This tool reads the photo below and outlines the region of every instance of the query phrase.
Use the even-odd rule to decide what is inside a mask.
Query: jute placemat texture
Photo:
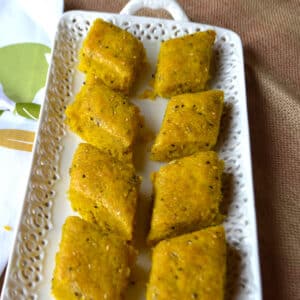
[[[261,265],[264,299],[300,299],[300,162],[299,158],[300,148],[300,6],[299,0],[291,1],[284,1],[278,0],[268,1],[254,0],[250,1],[236,0],[227,1],[211,0],[178,1],[192,21],[216,25],[234,30],[241,36],[244,48],[248,104],[254,178]],[[65,0],[65,9],[84,9],[111,12],[119,12],[127,1],[95,0]],[[151,11],[149,16],[168,17],[168,15],[159,11]],[[139,14],[149,14],[148,10]]]

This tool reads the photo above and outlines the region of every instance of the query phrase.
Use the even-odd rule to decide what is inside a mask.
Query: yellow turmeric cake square
[[[206,151],[215,146],[218,137],[220,125],[220,121],[223,109],[224,95],[223,91],[217,90],[211,90],[209,91],[191,94],[183,94],[174,97],[169,101],[161,127],[151,151],[151,159],[161,161],[167,161],[185,156],[190,155],[199,151]]]
[[[140,178],[135,174],[135,170],[132,164],[120,161],[108,154],[88,144],[80,144],[75,152],[70,170],[70,178],[69,197],[71,202],[72,208],[76,211],[86,220],[96,224],[107,231],[115,232],[127,240],[131,240],[132,238],[138,192],[140,182]]]
[[[89,143],[101,149],[110,153],[120,159],[125,159],[130,160],[132,156],[132,146],[136,138],[141,121],[138,107],[130,103],[126,97],[110,89],[92,75],[86,77],[86,83],[82,87],[80,91],[76,96],[75,101],[68,106],[66,110],[66,122],[72,131],[79,135],[83,139]]]
[[[210,69],[212,54],[212,47],[214,43],[216,34],[215,31],[210,30],[202,32],[199,32],[178,38],[172,39],[162,43],[159,54],[157,69],[154,86],[155,92],[160,96],[168,98],[175,95],[186,93],[198,92],[205,89],[210,76]]]
[[[218,223],[222,219],[219,210],[219,205],[222,198],[221,187],[221,178],[223,170],[223,162],[218,159],[217,153],[211,151],[207,152],[199,152],[194,155],[175,160],[164,166],[154,173],[152,177],[154,193],[154,205],[150,231],[148,237],[148,242],[152,244],[164,239],[203,228]]]
[[[94,225],[74,216],[75,217],[68,217],[63,227],[62,236],[58,253],[56,255],[56,264],[52,284],[52,292],[56,299],[60,300],[91,299],[111,299],[116,300],[121,299],[128,282],[128,278],[130,274],[130,268],[134,261],[135,257],[135,253],[134,249],[119,237],[107,232],[101,231]]]
[[[160,242],[153,250],[152,263],[152,268],[150,276],[150,281],[147,288],[147,300],[177,300],[190,299],[213,300],[224,300],[224,293],[226,277],[226,245],[224,229],[222,226],[216,226]]]
[[[142,43],[130,33],[112,24],[97,18],[94,22],[89,31],[87,36],[84,41],[79,57],[80,59],[79,70],[86,72],[91,72],[101,79],[105,84],[111,88],[125,93],[129,93],[138,75],[145,63],[145,51]]]

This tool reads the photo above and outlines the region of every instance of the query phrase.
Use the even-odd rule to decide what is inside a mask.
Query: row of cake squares
[[[123,95],[110,89],[92,74],[88,74],[85,83],[77,95],[75,101],[66,108],[67,123],[72,130],[89,143],[105,151],[122,160],[132,161],[132,147],[138,135],[139,129],[143,126],[138,107],[133,104]],[[151,151],[151,159],[159,161],[168,161],[198,152],[212,149],[216,144],[219,131],[220,123],[223,107],[224,95],[222,91],[216,90],[204,91],[206,92],[183,94],[173,97],[169,100],[161,128],[156,138]]]
[[[132,239],[134,228],[134,219],[140,179],[135,173],[132,163],[132,147],[142,122],[137,107],[130,103],[124,94],[128,94],[144,61],[144,50],[141,43],[127,32],[98,19],[92,27],[84,43],[80,56],[80,69],[87,73],[86,82],[77,96],[75,102],[68,107],[66,113],[69,127],[90,144],[80,144],[74,156],[70,171],[71,177],[69,196],[74,210],[78,211],[84,220],[74,216],[67,220],[64,227],[60,250],[57,256],[53,285],[53,293],[59,299],[119,299],[125,288],[135,250],[126,241]],[[210,149],[216,142],[223,102],[223,95],[221,91],[209,91],[200,93],[182,95],[173,97],[169,102],[162,126],[152,149],[152,160],[167,161],[185,156],[163,167],[153,175],[155,202],[148,241],[154,244],[164,239],[219,223],[219,203],[221,199],[221,175],[223,167],[215,152],[197,152]],[[180,278],[181,283],[192,278],[190,270],[199,271],[199,266],[189,267],[188,256],[194,253],[196,260],[203,268],[196,280],[188,289],[184,285],[175,293],[180,300],[189,295],[193,299],[197,299],[199,292],[218,299],[222,299],[224,275],[225,238],[223,227],[217,226],[208,229],[161,242],[155,248],[153,254],[153,266],[147,295],[148,299],[168,299],[168,291],[173,285],[172,281],[160,280],[159,264],[164,264],[172,269],[174,262],[182,272],[180,276],[171,274],[176,280]],[[203,89],[209,76],[211,49],[215,32],[209,31],[170,41],[170,49],[167,41],[161,47],[155,85],[157,94],[167,96],[184,92],[194,92]],[[169,67],[167,61],[169,50],[178,48],[172,55],[183,45],[188,45],[191,51],[201,58],[200,68],[196,78],[201,81],[195,83],[192,79],[195,74],[186,72],[200,65],[191,61],[186,70],[174,65],[174,72],[169,76],[167,71]],[[218,280],[215,288],[210,282],[211,271]],[[176,253],[184,258],[180,266],[176,260]],[[187,84],[182,85],[177,72],[181,73]],[[78,262],[78,256],[87,256],[83,261]],[[212,287],[212,291],[205,291],[207,284]],[[97,260],[97,252],[102,258]],[[172,82],[178,85],[172,87]]]
[[[197,152],[196,154],[172,161],[153,173],[152,178],[154,194],[154,205],[151,223],[151,227],[148,238],[149,244],[154,244],[164,239],[219,223],[223,216],[219,212],[219,206],[222,199],[221,186],[223,167],[223,161],[219,160],[216,152],[210,151],[206,152]],[[126,240],[131,241],[134,233],[134,222],[140,182],[140,177],[135,174],[135,170],[132,164],[117,159],[111,155],[87,143],[80,143],[75,153],[70,170],[70,185],[68,194],[73,209],[78,212],[85,220],[98,225],[98,227],[108,232],[113,232],[121,236]]]
[[[67,218],[63,227],[59,250],[56,256],[56,261],[52,284],[52,292],[55,298],[60,300],[77,299],[121,299],[129,279],[130,269],[135,260],[137,253],[133,246],[128,242],[132,240],[135,215],[140,179],[136,174],[132,161],[132,147],[137,136],[138,130],[141,125],[141,119],[138,108],[129,101],[126,95],[134,81],[145,58],[145,53],[142,44],[129,33],[99,19],[94,22],[85,40],[81,51],[79,69],[86,73],[85,81],[74,101],[66,109],[66,122],[71,130],[88,143],[80,143],[74,155],[70,169],[70,183],[68,195],[72,208],[79,213],[80,217],[74,216]],[[131,55],[134,50],[136,55]]]
[[[130,272],[137,254],[130,241],[134,231],[134,221],[138,192],[139,179],[135,174],[131,164],[117,160],[110,155],[91,145],[82,142],[78,147],[74,156],[70,172],[71,176],[69,195],[73,209],[79,212],[81,217],[69,217],[64,225],[62,239],[56,261],[53,284],[53,292],[57,299],[113,299],[121,299],[128,283]],[[221,199],[221,179],[223,164],[214,151],[197,153],[171,162],[159,169],[153,176],[155,201],[148,240],[149,244],[153,246],[152,267],[150,279],[147,290],[147,299],[180,299],[196,299],[200,294],[205,299],[223,299],[226,264],[226,244],[223,226],[213,226],[220,223],[222,216],[218,210]]]
[[[142,124],[138,108],[129,101],[125,94],[129,93],[145,63],[145,51],[141,42],[129,33],[113,25],[98,19],[94,23],[85,40],[81,51],[79,68],[87,73],[85,85],[76,97],[76,101],[66,110],[67,121],[71,129],[92,145],[105,149],[120,158],[125,157],[132,158],[132,145]],[[215,145],[218,134],[224,96],[222,91],[214,90],[199,92],[205,88],[210,77],[210,69],[212,53],[212,48],[215,38],[215,32],[210,30],[205,32],[200,32],[164,42],[161,47],[158,60],[157,71],[155,75],[155,94],[166,97],[175,96],[169,101],[161,129],[152,148],[152,160],[167,161],[186,155],[192,154],[198,151],[209,150]]]
[[[151,273],[147,289],[147,300],[156,299],[162,300],[167,299],[224,299],[226,275],[226,240],[223,226],[218,225],[224,218],[219,209],[222,198],[221,186],[224,163],[218,157],[217,153],[211,150],[217,142],[223,108],[224,96],[223,91],[215,90],[200,92],[205,89],[209,78],[212,53],[212,47],[216,34],[210,30],[199,34],[191,35],[165,42],[161,47],[154,87],[157,94],[164,97],[170,97],[160,130],[151,149],[151,159],[161,161],[171,161],[152,175],[154,199],[150,230],[147,240],[151,244],[157,244],[153,249]]]
[[[214,31],[207,31],[199,34],[191,35],[165,42],[161,47],[154,87],[157,94],[164,97],[170,97],[160,130],[151,149],[151,159],[170,162],[152,175],[154,199],[150,230],[147,240],[151,244],[159,243],[153,248],[151,273],[147,289],[147,300],[156,299],[224,299],[224,292],[226,276],[226,243],[224,229],[220,224],[223,218],[219,210],[219,206],[222,198],[221,187],[223,167],[223,161],[220,161],[216,152],[210,151],[216,144],[219,132],[221,115],[223,110],[224,95],[222,91],[215,90],[200,92],[205,89],[210,75],[210,70],[212,51],[215,35]]]
[[[146,63],[146,53],[142,43],[130,33],[100,19],[96,19],[89,31],[81,49],[80,54],[79,70],[88,73],[92,73],[102,80],[103,83],[112,89],[129,95],[139,75],[145,70]],[[165,98],[185,93],[194,93],[207,89],[207,83],[211,76],[212,47],[215,41],[216,33],[212,30],[202,31],[184,36],[179,38],[171,39],[161,44],[158,60],[154,86],[156,94]]]
[[[55,298],[67,300],[72,299],[105,299],[114,300],[123,299],[124,293],[127,287],[132,266],[135,261],[137,253],[133,247],[117,235],[101,230],[93,224],[75,216],[67,217],[63,228],[59,251],[56,256],[56,266],[52,283],[52,290]],[[224,299],[224,291],[226,268],[226,247],[224,230],[223,226],[214,226],[162,241],[153,249],[150,281],[147,288],[147,300],[157,299],[162,300],[175,299],[194,299],[215,300]]]

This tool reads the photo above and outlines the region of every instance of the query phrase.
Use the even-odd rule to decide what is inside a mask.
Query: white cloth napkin
[[[1,22],[0,31],[0,139],[14,130],[19,129],[32,132],[36,132],[39,107],[43,100],[45,80],[52,43],[59,18],[63,11],[63,0],[0,0],[0,18]],[[10,252],[24,198],[32,156],[31,152],[8,148],[0,141],[0,274],[3,272]]]

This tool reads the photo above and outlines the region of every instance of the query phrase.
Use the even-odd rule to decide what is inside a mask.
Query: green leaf
[[[2,115],[4,111],[2,110],[0,110],[0,117]]]
[[[36,43],[20,43],[18,44],[10,45],[0,48],[0,83],[2,84],[5,95],[13,101],[17,103],[28,103],[32,102],[36,94],[45,84],[46,77],[48,66],[46,59],[45,54],[50,52],[50,48],[44,45]]]
[[[15,111],[21,116],[22,116],[29,119],[37,120],[39,117],[40,110],[40,106],[39,104],[31,103],[16,103]]]

